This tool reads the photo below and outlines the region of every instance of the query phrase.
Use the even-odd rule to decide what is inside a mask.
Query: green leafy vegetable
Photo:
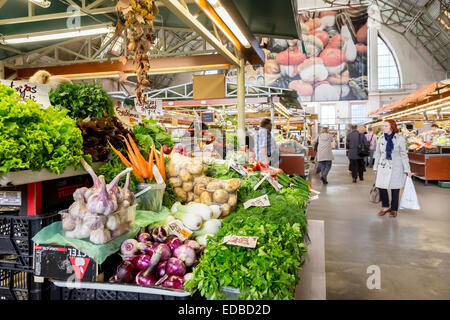
[[[154,145],[157,150],[161,149],[162,145],[166,145],[170,147],[174,145],[174,141],[173,141],[171,136],[165,132],[165,130],[158,124],[156,120],[143,120],[143,124],[133,126],[133,131],[138,141],[141,148],[145,153],[149,154],[153,145]]]
[[[60,108],[69,110],[69,115],[74,119],[83,119],[87,117],[100,118],[104,116],[114,116],[113,102],[100,83],[94,82],[92,83],[72,83],[64,84],[55,89],[50,90],[49,96],[51,104]]]
[[[82,147],[82,135],[74,120],[67,116],[68,110],[60,110],[50,106],[46,109],[42,109],[40,105],[30,99],[22,103],[18,94],[15,90],[0,83],[0,173],[30,169],[36,171],[46,168],[52,172],[60,174],[69,166],[78,167],[83,154]]]

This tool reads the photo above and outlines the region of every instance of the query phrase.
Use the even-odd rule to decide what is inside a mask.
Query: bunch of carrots
[[[146,178],[147,180],[152,181],[154,177],[153,171],[153,167],[155,163],[164,181],[167,180],[166,179],[163,148],[159,153],[154,146],[152,146],[148,161],[143,157],[138,147],[130,135],[127,135],[128,139],[124,137],[125,145],[126,143],[128,159],[119,151],[116,149],[108,142],[113,151],[116,153],[125,166],[133,168],[133,173],[140,183],[144,183]]]

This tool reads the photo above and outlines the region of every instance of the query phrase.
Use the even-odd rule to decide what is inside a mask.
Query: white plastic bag
[[[400,203],[400,209],[420,210],[420,206],[418,201],[413,182],[411,178],[412,177],[407,177],[404,188]]]

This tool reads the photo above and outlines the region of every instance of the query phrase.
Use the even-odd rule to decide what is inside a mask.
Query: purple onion
[[[191,267],[196,259],[196,255],[194,249],[193,249],[185,244],[175,249],[173,253],[173,256],[179,259],[185,263],[186,267]]]
[[[150,263],[151,257],[151,256],[143,254],[139,256],[138,256],[136,260],[134,262],[137,268],[141,270],[147,269]]]
[[[184,285],[183,278],[175,275],[171,275],[163,284],[162,286],[166,288],[179,289],[184,289]]]
[[[144,242],[151,241],[152,237],[149,233],[142,233],[138,235],[137,240],[139,242]]]
[[[153,246],[152,242],[148,241],[146,242],[139,242],[137,246],[139,250],[140,250],[142,254],[146,254],[152,256],[154,252],[153,247]]]
[[[176,248],[177,248],[183,244],[183,243],[179,238],[175,236],[175,238],[171,238],[170,240],[166,241],[166,243],[173,252]]]
[[[135,266],[132,262],[128,261],[123,261],[116,269],[114,276],[109,280],[114,282],[129,283],[133,283],[136,275],[136,271],[137,271]]]
[[[150,285],[155,285],[158,279],[157,280],[156,276],[154,272],[148,273],[150,274],[144,275],[144,272],[146,271],[141,271],[137,274],[136,279],[136,283],[141,285],[152,286]]]
[[[168,234],[165,228],[161,226],[157,227],[155,227],[151,232],[151,234],[153,238],[154,241],[163,243],[167,238]]]
[[[172,257],[167,262],[166,269],[166,273],[170,275],[183,276],[186,274],[186,267],[184,263],[180,260],[176,258]]]
[[[183,278],[184,283],[185,283],[190,280],[193,279],[194,276],[193,273],[186,273]]]
[[[162,278],[166,273],[166,269],[167,261],[163,261],[165,262],[160,262],[157,268],[157,270],[156,274],[158,278]]]
[[[161,261],[167,261],[172,255],[172,251],[171,251],[169,246],[165,244],[161,243],[159,244],[155,244],[152,246],[152,250],[155,251],[159,248],[161,248]]]

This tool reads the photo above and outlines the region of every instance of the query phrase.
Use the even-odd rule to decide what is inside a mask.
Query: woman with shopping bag
[[[375,161],[373,169],[376,173],[376,181],[375,186],[379,189],[382,205],[382,209],[377,215],[383,216],[390,211],[390,217],[396,217],[399,205],[399,197],[400,189],[404,187],[407,176],[413,176],[410,170],[409,161],[406,148],[406,141],[404,137],[397,132],[399,132],[395,120],[385,120],[383,124],[383,130],[384,134],[377,140],[375,155]],[[391,203],[389,206],[389,200],[388,189],[391,190]]]

